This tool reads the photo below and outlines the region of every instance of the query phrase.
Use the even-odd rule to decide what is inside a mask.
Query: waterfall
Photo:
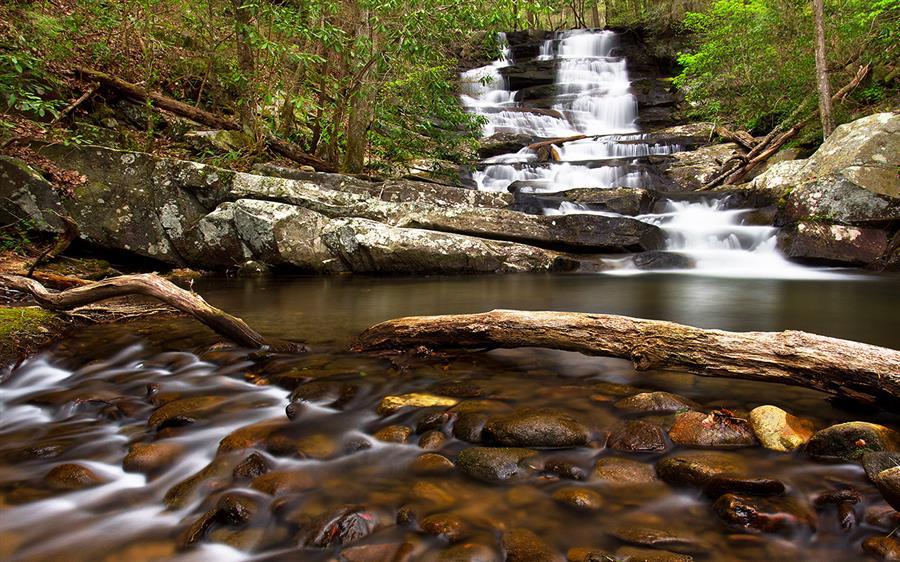
[[[660,142],[637,130],[638,104],[631,90],[626,58],[617,55],[619,37],[612,31],[573,30],[554,34],[541,43],[538,56],[531,61],[513,61],[504,35],[500,37],[501,53],[492,64],[463,74],[464,90],[463,102],[469,110],[485,118],[484,137],[504,132],[537,140],[583,135],[587,137],[553,145],[548,153],[539,154],[527,148],[486,159],[472,174],[478,189],[490,191],[512,191],[535,194],[559,192],[575,188],[653,187],[646,158],[671,154],[684,148],[675,143]],[[776,249],[777,228],[743,224],[748,210],[726,210],[713,198],[701,202],[667,201],[663,212],[635,217],[660,227],[667,236],[667,250],[688,256],[694,272],[711,275],[743,277],[821,277],[828,274],[788,262]],[[510,89],[509,76],[533,75],[552,72],[552,86],[541,85],[537,101]],[[544,214],[612,214],[579,204],[564,202],[544,209]],[[607,260],[622,273],[640,272],[630,258]]]

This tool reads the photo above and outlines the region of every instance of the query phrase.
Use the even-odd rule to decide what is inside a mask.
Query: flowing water
[[[578,30],[556,34],[542,42],[537,60],[552,66],[540,68],[554,76],[552,94],[542,103],[520,101],[521,93],[509,90],[509,81],[503,73],[516,66],[507,47],[493,65],[464,73],[464,106],[488,120],[483,132],[486,137],[499,133],[529,136],[536,139],[588,134],[587,138],[554,144],[550,161],[539,161],[538,153],[525,147],[515,153],[498,155],[485,160],[473,176],[479,189],[493,191],[515,190],[524,193],[553,193],[575,188],[648,187],[649,179],[645,162],[647,157],[668,155],[682,150],[681,145],[658,140],[637,131],[638,107],[630,88],[626,58],[617,55],[620,45],[615,32]],[[787,261],[776,248],[776,228],[747,223],[750,210],[730,210],[711,196],[702,201],[667,201],[662,212],[635,217],[661,227],[668,239],[667,250],[689,257],[690,266],[669,271],[707,276],[830,279],[835,277],[831,271],[800,266]],[[586,213],[619,216],[566,201],[544,209],[546,214]],[[634,275],[646,272],[633,264],[630,258],[608,259],[612,275]]]
[[[587,476],[599,458],[627,458],[652,467],[659,459],[687,451],[679,446],[660,453],[629,453],[603,448],[603,434],[626,417],[612,405],[625,390],[607,383],[674,392],[698,402],[703,408],[726,407],[740,415],[759,404],[775,404],[820,426],[859,418],[899,427],[897,416],[871,408],[844,410],[821,393],[777,385],[699,377],[668,371],[635,372],[627,361],[536,349],[457,354],[381,356],[345,352],[354,335],[373,323],[401,315],[476,312],[496,307],[611,312],[733,330],[803,329],[888,346],[899,345],[896,328],[897,278],[873,276],[829,282],[720,279],[663,275],[636,277],[531,275],[469,278],[201,280],[194,287],[214,304],[237,314],[269,335],[308,341],[308,354],[274,356],[211,346],[217,339],[189,319],[172,318],[86,328],[8,373],[0,384],[0,560],[332,560],[339,549],[297,548],[318,516],[348,504],[364,506],[375,532],[351,546],[409,543],[414,560],[435,560],[451,547],[409,523],[397,525],[397,514],[450,514],[464,522],[463,540],[500,556],[499,537],[512,528],[530,529],[561,553],[574,546],[617,551],[623,543],[609,533],[621,528],[647,527],[676,534],[708,560],[862,560],[860,540],[894,525],[876,491],[857,464],[821,464],[798,454],[776,454],[754,447],[730,451],[750,474],[783,480],[791,497],[804,504],[819,493],[850,486],[861,491],[857,526],[842,531],[833,507],[814,514],[815,525],[766,535],[724,526],[700,492],[657,482],[635,486],[559,478],[549,467],[564,462]],[[383,395],[428,391],[501,410],[522,407],[562,409],[589,425],[595,438],[586,446],[542,451],[528,462],[529,476],[513,484],[486,484],[459,473],[420,474],[410,466],[422,450],[415,432],[406,444],[378,442],[374,433],[396,423],[413,428],[441,408],[412,409],[381,417],[375,410]],[[600,493],[602,508],[592,512],[574,511],[552,500],[555,490],[573,485]],[[146,475],[126,463],[126,453],[144,444],[164,452]],[[48,479],[50,470],[73,462],[90,471],[94,486],[82,487],[77,479]],[[445,436],[436,451],[452,459],[469,444],[453,436],[452,420],[436,424]],[[254,479],[234,469],[255,450],[270,473]],[[308,400],[288,418],[284,412],[295,385]],[[160,406],[192,398],[180,412],[159,418]],[[241,447],[219,444],[242,427]],[[642,418],[667,428],[672,414]],[[239,518],[222,507],[240,502]],[[358,560],[351,549],[341,559]],[[192,485],[179,484],[199,472]]]

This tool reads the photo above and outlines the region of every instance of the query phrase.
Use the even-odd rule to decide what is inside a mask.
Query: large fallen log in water
[[[192,316],[218,334],[242,346],[254,348],[267,348],[279,351],[298,351],[303,347],[295,343],[268,339],[252,329],[242,320],[210,305],[199,295],[181,288],[155,274],[124,275],[58,292],[51,292],[36,280],[16,275],[0,274],[0,287],[30,294],[41,307],[56,311],[66,311],[107,299],[130,295],[141,295],[154,298]]]
[[[371,327],[361,334],[354,346],[355,350],[401,349],[417,346],[433,348],[496,348],[541,347],[581,352],[585,354],[631,359],[636,370],[661,369],[682,369],[698,375],[765,381],[800,386],[867,402],[900,402],[900,351],[797,331],[771,332],[734,332],[702,329],[669,322],[603,314],[495,310],[480,314],[410,317],[390,320]]]

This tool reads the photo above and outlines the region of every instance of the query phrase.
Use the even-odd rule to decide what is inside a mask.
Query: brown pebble
[[[446,443],[446,436],[440,431],[434,429],[423,434],[419,439],[418,444],[420,448],[432,450],[440,449]]]
[[[383,442],[398,443],[406,443],[412,433],[412,428],[402,425],[390,425],[379,430],[372,436],[376,439]]]
[[[468,527],[466,523],[458,516],[453,514],[436,514],[427,517],[421,521],[420,525],[423,531],[431,535],[444,539],[451,543],[459,541],[466,534]]]

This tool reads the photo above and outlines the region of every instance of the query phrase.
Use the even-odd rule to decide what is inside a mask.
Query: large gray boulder
[[[750,189],[770,191],[774,198],[783,200],[783,219],[788,222],[796,222],[810,219],[850,225],[881,225],[900,219],[900,181],[897,176],[897,170],[900,165],[900,113],[879,113],[839,126],[834,132],[810,158],[778,163],[751,182]]]

